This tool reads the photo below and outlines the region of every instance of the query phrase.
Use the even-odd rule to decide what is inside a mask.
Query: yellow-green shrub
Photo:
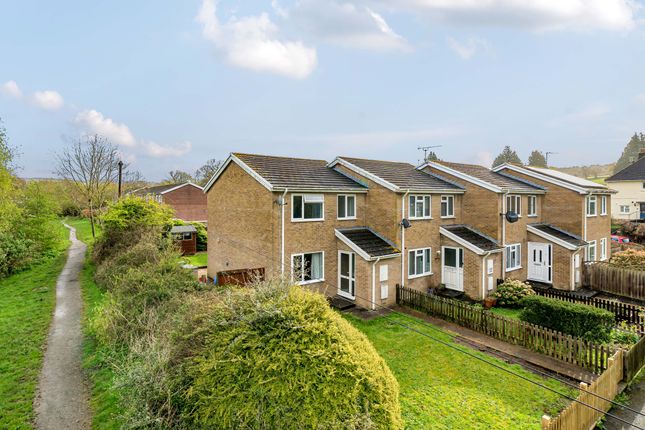
[[[637,250],[630,250],[632,249],[620,252],[613,254],[610,263],[612,266],[636,270],[645,270],[645,251]]]

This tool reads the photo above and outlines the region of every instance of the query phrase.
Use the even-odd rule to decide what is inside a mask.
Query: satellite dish
[[[519,219],[519,217],[517,213],[512,211],[507,211],[505,215],[505,219],[510,223],[514,223],[518,221]]]
[[[405,230],[406,229],[412,226],[408,219],[404,218],[403,217],[401,224]]]

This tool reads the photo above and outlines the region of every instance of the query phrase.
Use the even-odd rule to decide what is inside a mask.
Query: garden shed
[[[178,226],[173,226],[170,231],[172,238],[178,243],[183,255],[194,255],[196,252],[196,237],[197,229],[192,225],[182,225]]]

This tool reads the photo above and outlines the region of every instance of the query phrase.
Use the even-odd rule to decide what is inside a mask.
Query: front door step
[[[460,299],[464,297],[464,292],[446,288],[435,289],[435,294],[439,296],[449,298],[456,299]]]
[[[332,307],[342,311],[352,308],[356,306],[354,302],[338,295],[334,295],[336,296],[329,298],[330,304]]]

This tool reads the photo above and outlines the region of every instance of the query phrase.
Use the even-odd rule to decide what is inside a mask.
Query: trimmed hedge
[[[611,337],[611,332],[614,325],[614,315],[609,311],[582,304],[571,303],[541,296],[526,296],[520,303],[524,308],[519,316],[521,320],[555,330],[590,341],[599,342],[608,342]]]

